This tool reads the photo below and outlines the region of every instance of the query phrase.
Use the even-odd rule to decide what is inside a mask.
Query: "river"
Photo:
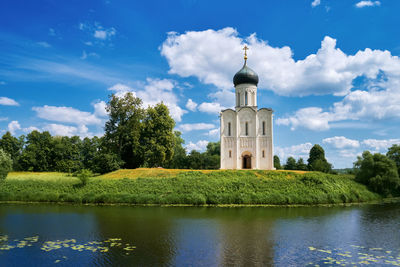
[[[326,207],[155,207],[129,206],[91,206],[44,204],[0,204],[0,266],[303,266],[328,265],[361,266],[368,263],[374,266],[381,265],[400,266],[400,204],[384,204]]]

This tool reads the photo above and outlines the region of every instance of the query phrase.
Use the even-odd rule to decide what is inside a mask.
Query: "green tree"
[[[396,144],[389,148],[387,154],[386,154],[388,158],[394,161],[397,167],[398,173],[400,177],[400,145],[399,145]]]
[[[23,135],[18,138],[15,137],[11,135],[11,133],[7,131],[2,137],[0,140],[0,148],[10,155],[13,162],[13,169],[17,169],[17,163],[18,159],[21,154],[23,149],[25,136]]]
[[[11,158],[9,154],[7,153],[2,149],[0,149],[0,181],[5,179],[6,178],[8,173],[12,170],[12,165],[13,163]]]
[[[88,169],[95,171],[96,168],[95,164],[94,159],[96,155],[100,150],[100,146],[102,138],[98,138],[97,136],[92,137],[94,138],[89,138],[87,137],[82,140],[81,149],[81,156],[82,160],[83,168]]]
[[[329,173],[332,169],[332,165],[326,160],[325,155],[324,149],[319,145],[315,144],[311,149],[309,153],[308,165],[308,169],[312,171],[319,171]]]
[[[99,151],[94,157],[93,162],[92,171],[102,174],[114,171],[120,169],[123,163],[116,154],[108,152],[104,150],[103,151]]]
[[[48,131],[41,133],[35,130],[27,135],[26,140],[26,145],[24,150],[19,158],[18,163],[22,170],[29,171],[49,171],[54,170],[54,160],[52,159],[52,155],[54,144],[52,137]]]
[[[287,158],[286,165],[285,163],[284,169],[287,170],[296,170],[297,168],[296,164],[296,160],[292,157],[288,157],[290,158]]]
[[[205,160],[204,153],[201,153],[195,150],[192,150],[188,156],[187,160],[188,164],[187,167],[190,169],[204,169],[205,167]]]
[[[82,147],[82,143],[81,139],[77,136],[70,137],[64,136],[54,136],[53,139],[53,150],[51,154],[51,161],[54,162],[50,165],[54,166],[54,170],[61,172],[65,172],[72,173],[82,169],[83,167],[81,153]]]
[[[174,153],[172,159],[167,163],[166,163],[164,167],[174,169],[184,169],[188,168],[187,163],[187,157],[185,148],[183,146],[184,142],[185,142],[181,136],[181,132],[177,131],[174,131],[174,140],[175,138],[174,147]]]
[[[307,170],[307,166],[304,162],[303,158],[299,158],[296,164],[297,171],[298,170],[306,171]]]
[[[391,195],[398,194],[400,187],[400,180],[395,162],[386,156],[378,153],[372,155],[369,151],[364,151],[361,158],[360,155],[354,165],[356,173],[356,181],[357,181],[366,185],[374,191],[378,193],[382,194],[386,196]]]
[[[105,133],[104,137],[106,145],[110,153],[117,155],[124,163],[123,168],[136,168],[143,164],[143,156],[141,153],[140,144],[141,126],[141,122],[144,118],[145,111],[142,107],[142,101],[140,98],[134,97],[132,93],[128,92],[122,98],[115,95],[111,95],[106,109],[109,115],[109,119],[105,125]]]
[[[274,161],[274,166],[277,170],[282,169],[282,168],[279,157],[276,155],[275,154],[273,159]]]
[[[169,113],[168,107],[161,102],[153,107],[149,106],[145,113],[145,117],[142,123],[140,140],[142,153],[144,156],[143,162],[146,167],[158,167],[171,160],[173,156],[175,137],[173,131],[175,124]]]

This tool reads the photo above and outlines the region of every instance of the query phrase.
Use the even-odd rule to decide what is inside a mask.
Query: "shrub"
[[[82,185],[86,185],[90,177],[93,177],[93,175],[92,171],[85,169],[81,170],[77,175],[77,178],[81,181]]]
[[[8,171],[9,173],[12,169],[12,166],[13,162],[9,154],[8,154],[1,149],[0,150],[0,181],[5,179],[7,177]]]

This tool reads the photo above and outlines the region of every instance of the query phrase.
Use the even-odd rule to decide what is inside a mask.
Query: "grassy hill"
[[[188,204],[192,205],[215,204],[267,204],[278,205],[301,204],[327,204],[357,202],[376,200],[381,196],[369,191],[364,185],[356,183],[351,175],[336,175],[314,172],[288,171],[236,170],[181,170],[157,169],[148,169],[120,170],[90,179],[88,185],[82,186],[77,178],[63,173],[49,173],[15,172],[9,174],[0,191],[0,201],[36,201],[86,203],[119,203],[142,204]]]

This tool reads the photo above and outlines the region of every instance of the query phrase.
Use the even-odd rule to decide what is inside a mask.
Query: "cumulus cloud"
[[[202,83],[213,84],[219,88],[228,90],[233,87],[232,80],[233,74],[238,71],[243,63],[241,46],[246,42],[250,48],[248,64],[260,75],[259,87],[271,90],[280,95],[291,96],[319,95],[330,94],[342,96],[350,92],[353,80],[358,77],[363,75],[373,79],[382,71],[399,75],[400,62],[398,58],[393,56],[387,51],[366,49],[358,52],[354,55],[348,55],[336,47],[336,40],[328,36],[321,41],[321,47],[315,54],[311,54],[301,60],[294,60],[291,48],[287,46],[281,47],[273,47],[253,34],[245,38],[240,38],[236,30],[228,27],[220,30],[190,31],[182,34],[170,33],[161,48],[161,54],[166,57],[170,67],[169,72],[183,77],[196,76]]]
[[[210,130],[207,134],[208,136],[213,137],[215,138],[220,136],[220,128],[218,128]]]
[[[13,106],[19,106],[19,103],[12,99],[7,97],[0,97],[0,105]]]
[[[314,0],[311,4],[312,7],[316,7],[316,6],[320,5],[320,0]]]
[[[114,91],[117,96],[123,96],[125,93],[130,92],[134,93],[134,95],[142,99],[145,106],[151,105],[152,106],[158,103],[162,102],[170,109],[171,116],[174,120],[179,122],[184,114],[188,112],[177,105],[179,101],[173,90],[176,86],[176,82],[172,80],[168,79],[154,79],[148,78],[142,89],[138,90],[134,89],[127,85],[118,83],[108,89]]]
[[[209,141],[203,140],[199,140],[199,141],[195,143],[191,142],[185,146],[186,150],[188,153],[192,151],[193,150],[199,151],[203,151],[206,150],[207,144],[208,146]]]
[[[94,114],[99,117],[107,117],[108,115],[106,108],[107,104],[103,101],[100,101],[93,104],[94,108],[95,109]]]
[[[37,42],[37,45],[42,47],[47,48],[51,47],[52,46],[48,43],[43,41],[41,42]]]
[[[369,1],[361,1],[355,4],[357,5],[354,5],[358,8],[368,7],[379,6],[381,5],[381,2],[379,1],[373,1],[367,0]]]
[[[336,136],[332,137],[323,139],[323,143],[331,145],[336,148],[338,149],[353,148],[357,148],[360,146],[360,142],[357,140],[355,140],[349,139],[343,136]]]
[[[395,144],[399,144],[400,146],[400,139],[386,139],[388,140],[383,139],[379,140],[377,139],[367,139],[361,142],[363,144],[371,148],[373,148],[377,151],[384,151],[388,149],[390,147]]]
[[[34,107],[32,108],[36,113],[38,117],[46,120],[58,122],[69,123],[79,125],[98,125],[102,124],[102,120],[95,115],[89,112],[81,111],[71,107],[64,107],[50,106],[46,105],[42,107]]]
[[[311,143],[307,142],[307,143],[300,144],[287,147],[278,147],[280,146],[275,147],[275,154],[279,156],[281,160],[281,163],[285,162],[285,160],[289,157],[299,158],[301,157],[305,159],[309,157],[309,152],[313,145]]]
[[[15,131],[21,130],[21,127],[18,121],[11,121],[8,125],[8,131],[13,135],[17,132]]]
[[[85,137],[87,136],[92,137],[89,133],[88,128],[84,125],[78,126],[78,127],[59,124],[48,124],[43,127],[43,131],[47,131],[56,136],[69,136],[69,137],[74,136],[78,136]]]
[[[329,129],[329,125],[328,122],[331,121],[331,114],[327,112],[322,112],[322,108],[312,107],[304,108],[297,111],[290,117],[279,118],[275,121],[277,125],[283,125],[290,126],[292,131],[296,129],[296,128],[301,127],[307,128],[313,130],[318,130],[320,131]]]
[[[211,114],[219,114],[219,112],[225,108],[220,105],[220,103],[216,102],[204,102],[200,104],[198,108],[199,110],[199,111]]]
[[[186,104],[186,108],[190,110],[191,111],[196,111],[196,109],[198,105],[198,104],[191,99],[188,99],[187,103]]]
[[[193,124],[187,123],[189,124],[180,124],[177,129],[183,132],[187,132],[197,130],[209,130],[215,128],[215,125],[207,123],[191,123]]]

